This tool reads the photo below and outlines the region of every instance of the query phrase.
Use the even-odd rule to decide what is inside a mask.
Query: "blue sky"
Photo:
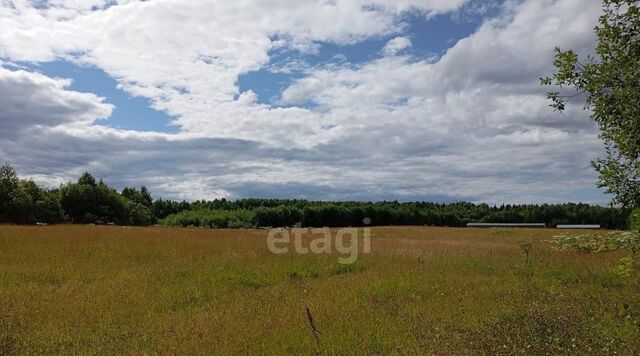
[[[506,1],[446,0],[239,1],[195,0],[189,2],[121,0],[10,1],[0,4],[0,137],[0,155],[24,174],[46,185],[55,185],[88,170],[117,187],[146,184],[158,196],[179,199],[259,197],[301,197],[321,199],[473,200],[492,203],[582,201],[605,204],[608,198],[595,188],[596,177],[589,163],[603,152],[597,132],[578,102],[561,115],[550,110],[537,78],[550,73],[554,46],[570,47],[582,54],[593,53],[594,41],[592,30],[600,12],[598,0],[518,0]]]
[[[62,59],[58,59],[50,62],[34,63],[18,63],[32,70],[38,71],[50,77],[55,77],[72,79],[71,90],[94,93],[102,97],[115,106],[115,110],[109,119],[100,121],[99,124],[128,130],[142,130],[175,133],[179,128],[170,124],[175,118],[160,110],[153,110],[149,99],[132,95],[119,88],[118,81],[99,68],[91,65],[78,64]],[[460,18],[455,14],[448,13],[427,18],[417,13],[404,14],[406,26],[405,36],[411,39],[413,46],[405,52],[417,57],[440,57],[455,43],[473,33],[486,17],[495,16],[499,8],[497,4],[484,13],[478,13]],[[357,64],[365,63],[379,57],[386,43],[396,35],[387,35],[364,40],[353,44],[341,45],[330,43],[320,43],[318,53],[299,53],[289,50],[276,50],[271,53],[270,66],[277,66],[293,59],[303,61],[311,67],[329,64],[336,61]],[[280,73],[268,68],[264,68],[240,75],[237,82],[240,92],[251,90],[257,94],[259,103],[275,104],[282,91],[296,79],[304,76],[303,70],[286,73]]]
[[[115,110],[108,119],[99,121],[99,124],[119,128],[131,130],[156,131],[171,133],[178,132],[177,127],[170,125],[175,118],[152,108],[150,100],[142,97],[133,96],[120,89],[117,81],[102,70],[93,66],[76,64],[65,60],[56,60],[54,61],[34,64],[30,63],[20,63],[31,70],[40,72],[50,77],[55,77],[71,79],[72,83],[68,88],[76,91],[94,93],[105,98],[107,102],[115,106]]]
[[[420,14],[410,13],[405,15],[406,30],[405,34],[412,42],[413,46],[405,52],[418,57],[439,57],[458,41],[472,34],[482,23],[484,19],[495,15],[499,8],[499,4],[495,4],[485,13],[478,13],[460,19],[454,14],[437,15],[427,19]],[[378,37],[347,45],[340,45],[329,43],[321,43],[318,53],[306,54],[301,54],[289,51],[274,51],[271,55],[270,65],[276,66],[281,62],[289,61],[293,58],[305,62],[311,67],[336,62],[346,62],[356,64],[365,63],[378,57],[386,44],[394,35]],[[241,92],[251,90],[257,94],[260,103],[273,104],[284,89],[295,79],[302,77],[304,73],[279,73],[269,69],[262,69],[239,76],[238,84]]]

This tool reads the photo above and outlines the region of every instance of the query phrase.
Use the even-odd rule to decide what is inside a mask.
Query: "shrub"
[[[129,224],[135,226],[147,226],[155,224],[157,220],[153,213],[147,206],[137,203],[129,202],[128,206],[129,214]]]
[[[570,250],[584,252],[599,252],[623,250],[634,252],[634,253],[640,249],[640,233],[627,231],[623,232],[617,232],[601,233],[567,234],[557,235],[553,237],[552,242],[556,245],[559,250]]]
[[[254,227],[255,213],[248,210],[218,210],[200,209],[185,211],[170,215],[159,222],[163,225],[179,227],[192,227],[215,228],[249,228]]]

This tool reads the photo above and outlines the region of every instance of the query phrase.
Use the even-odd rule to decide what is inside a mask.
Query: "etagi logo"
[[[267,239],[267,244],[270,251],[275,254],[287,254],[293,239],[293,250],[298,254],[331,254],[334,249],[339,254],[348,255],[348,257],[339,257],[338,262],[342,264],[352,264],[357,260],[360,252],[360,240],[362,243],[362,251],[365,255],[371,253],[371,232],[369,227],[361,228],[341,228],[333,230],[329,228],[303,228],[298,227],[289,229],[282,228],[270,230]],[[303,243],[303,236],[312,235],[310,242],[306,247]],[[371,219],[367,218],[362,220],[365,225],[371,225]]]

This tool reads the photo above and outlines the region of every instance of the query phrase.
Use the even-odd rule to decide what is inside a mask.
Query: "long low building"
[[[579,224],[572,224],[568,225],[557,225],[557,228],[560,229],[599,229],[602,227],[599,225]]]
[[[543,223],[468,223],[466,227],[480,227],[484,228],[499,227],[523,228],[545,228],[547,224]]]

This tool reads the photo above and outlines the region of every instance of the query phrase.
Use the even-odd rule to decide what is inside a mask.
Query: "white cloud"
[[[457,9],[465,3],[465,0],[360,0],[359,3],[364,6],[369,5],[384,7],[387,11],[392,11],[396,13],[399,13],[413,9],[418,10],[430,15],[433,15]]]
[[[14,135],[17,131],[37,127],[53,127],[65,124],[70,126],[92,124],[96,119],[108,118],[114,109],[112,105],[104,103],[104,99],[92,94],[69,91],[65,89],[71,84],[69,80],[61,79],[53,79],[38,73],[33,73],[22,70],[12,71],[0,67],[0,132],[0,137],[7,135]]]
[[[564,114],[552,113],[537,78],[550,72],[554,45],[569,46],[583,52],[594,46],[592,27],[597,19],[599,8],[597,2],[586,3],[581,1],[535,2],[531,1],[515,6],[503,17],[487,22],[475,33],[452,48],[436,63],[402,57],[383,58],[361,65],[338,68],[320,68],[304,78],[298,80],[284,91],[281,100],[288,104],[315,103],[326,113],[325,120],[336,126],[334,141],[349,141],[370,152],[384,152],[383,157],[396,157],[403,162],[414,162],[410,167],[419,173],[426,165],[438,174],[424,180],[442,187],[440,191],[456,192],[462,196],[473,196],[475,192],[482,192],[483,199],[501,201],[517,196],[524,200],[538,201],[548,199],[542,191],[566,191],[569,186],[593,187],[595,179],[588,162],[602,152],[594,127],[578,102]],[[412,160],[417,155],[426,155],[417,160]],[[364,130],[365,134],[353,135]]]
[[[240,75],[265,66],[269,61],[269,51],[279,45],[301,51],[316,51],[320,42],[343,44],[353,43],[369,37],[396,33],[402,29],[398,14],[415,8],[429,15],[458,9],[465,1],[419,0],[391,1],[382,0],[302,1],[277,0],[268,2],[247,0],[229,1],[184,1],[178,0],[140,1],[121,1],[103,11],[88,11],[93,8],[103,8],[109,1],[93,0],[89,2],[58,0],[49,2],[52,7],[35,9],[26,1],[14,1],[15,6],[0,6],[0,17],[6,20],[0,22],[0,54],[16,60],[41,61],[73,55],[74,60],[98,66],[119,80],[123,89],[133,94],[151,98],[154,108],[178,117],[177,123],[184,131],[221,137],[261,138],[270,142],[282,140],[282,132],[286,126],[296,133],[308,124],[310,113],[302,113],[298,110],[271,110],[235,100],[239,92],[237,80]],[[273,130],[265,130],[265,125],[273,125],[273,116],[284,116]]]
[[[398,36],[388,41],[383,50],[384,54],[390,56],[395,55],[403,50],[411,47],[412,43],[410,39],[406,37]]]
[[[109,2],[96,0],[90,3],[57,0],[55,9],[34,9],[21,0],[12,8],[0,6],[0,55],[9,61],[42,61],[64,56],[98,66],[116,78],[125,90],[151,99],[155,108],[176,115],[183,131],[175,135],[116,130],[92,125],[93,120],[109,115],[111,108],[94,95],[68,91],[65,81],[31,73],[3,70],[0,74],[0,100],[23,100],[21,107],[34,109],[19,115],[0,105],[0,127],[38,128],[0,143],[0,152],[21,170],[36,177],[59,175],[68,177],[87,168],[119,185],[145,183],[166,197],[194,199],[202,197],[316,193],[316,198],[409,198],[447,197],[489,201],[555,201],[572,199],[567,187],[593,187],[595,179],[588,162],[602,150],[595,130],[578,104],[564,114],[552,113],[536,78],[551,72],[552,48],[557,45],[587,53],[595,46],[592,30],[599,13],[598,0],[580,0],[507,2],[503,15],[485,22],[474,34],[460,41],[435,63],[429,58],[394,56],[411,45],[400,15],[403,11],[418,10],[428,16],[458,9],[463,1],[269,1],[122,1],[106,10],[90,11]],[[253,91],[240,93],[236,81],[241,74],[268,66],[273,48],[314,52],[322,42],[344,44],[381,36],[395,36],[382,51],[388,55],[359,65],[341,61],[315,68],[296,62],[308,74],[284,90],[279,101],[285,108],[259,104]],[[53,117],[44,115],[37,102],[52,102],[63,114]],[[17,77],[26,77],[24,85],[1,84]],[[312,110],[302,106],[308,102],[316,105]],[[43,94],[20,97],[26,92]]]

